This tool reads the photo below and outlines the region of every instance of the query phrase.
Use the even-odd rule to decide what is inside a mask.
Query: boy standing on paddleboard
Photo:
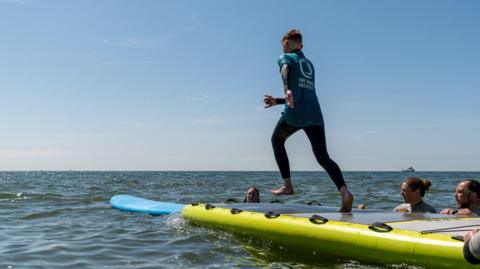
[[[274,195],[292,195],[294,191],[291,181],[290,170],[288,158],[285,148],[285,143],[286,139],[298,130],[303,129],[309,139],[312,146],[313,152],[319,164],[324,168],[336,185],[342,197],[342,205],[340,211],[345,212],[351,211],[353,200],[353,196],[347,188],[341,171],[337,164],[329,157],[326,145],[323,117],[315,91],[315,77],[313,64],[306,58],[301,50],[303,47],[302,34],[297,30],[289,30],[282,39],[283,53],[278,61],[284,86],[285,98],[275,98],[269,95],[264,96],[265,109],[278,104],[285,104],[285,109],[275,128],[271,139],[275,158],[284,182],[283,186],[277,189],[271,190]]]

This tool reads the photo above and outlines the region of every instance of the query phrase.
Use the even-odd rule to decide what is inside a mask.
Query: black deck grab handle
[[[309,202],[308,201],[308,205],[316,205],[321,206],[321,203],[318,202],[314,200]]]
[[[228,204],[233,203],[238,203],[238,201],[237,200],[233,198],[230,198],[228,199],[224,202]]]
[[[369,229],[374,231],[377,232],[389,232],[393,230],[394,229],[390,226],[384,223],[378,222],[376,222],[369,226],[368,227]]]
[[[328,219],[318,215],[314,214],[315,215],[312,215],[309,219],[310,222],[314,224],[324,224],[328,222],[329,221]]]
[[[284,202],[280,200],[271,200],[270,203],[276,203],[283,204]]]
[[[464,242],[464,240],[463,236],[459,235],[454,236],[450,237],[455,240],[457,240],[463,242]]]
[[[205,209],[208,210],[210,210],[216,207],[208,203],[205,205]]]
[[[231,212],[232,215],[241,213],[243,210],[235,208],[233,208],[232,207]]]
[[[266,218],[272,219],[275,218],[279,217],[280,215],[281,214],[277,213],[271,211],[269,212],[268,212],[264,214]]]
[[[197,206],[200,204],[197,202],[192,202],[191,205],[193,206]]]

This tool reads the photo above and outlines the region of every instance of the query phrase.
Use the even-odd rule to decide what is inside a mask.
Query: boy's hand
[[[269,95],[264,95],[264,101],[263,99],[265,106],[265,108],[268,108],[272,106],[276,105],[276,99]]]

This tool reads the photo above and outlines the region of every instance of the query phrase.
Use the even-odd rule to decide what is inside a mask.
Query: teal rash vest
[[[298,50],[294,52],[282,54],[277,62],[280,68],[285,64],[288,64],[290,71],[290,87],[292,92],[294,103],[294,107],[290,109],[286,101],[284,112],[282,112],[282,117],[285,122],[294,127],[304,127],[316,125],[324,125],[323,117],[315,90],[315,73],[313,65],[304,55],[302,51]]]

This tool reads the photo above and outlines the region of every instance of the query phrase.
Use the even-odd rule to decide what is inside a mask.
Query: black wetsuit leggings
[[[300,128],[301,127],[294,127],[288,124],[280,118],[275,128],[271,139],[276,161],[280,171],[282,178],[290,178],[290,171],[289,162],[285,147],[285,140],[300,129],[304,130],[311,144],[313,152],[318,162],[325,170],[334,182],[338,189],[345,185],[345,182],[341,171],[339,167],[329,156],[327,151],[324,126],[320,125],[317,125]]]

